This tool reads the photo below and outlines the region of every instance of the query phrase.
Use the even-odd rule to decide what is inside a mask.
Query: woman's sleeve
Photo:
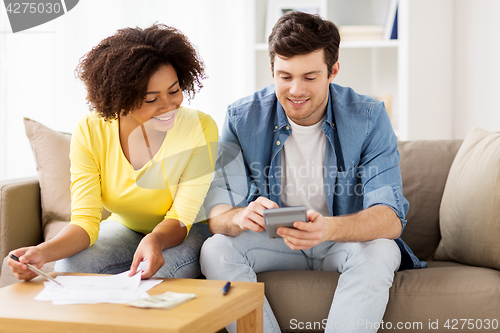
[[[97,240],[100,224],[102,207],[100,175],[96,162],[92,153],[90,130],[86,119],[82,119],[75,128],[71,141],[70,157],[71,163],[71,224],[77,225],[81,227],[88,233],[90,240],[90,246]]]
[[[203,134],[193,148],[189,161],[180,178],[177,186],[178,186],[171,209],[166,214],[165,219],[177,219],[188,227],[188,233],[192,224],[206,219],[204,212],[201,208],[209,188],[212,179],[217,153],[218,130],[216,124],[212,118],[207,115],[203,115],[200,119],[201,126]]]

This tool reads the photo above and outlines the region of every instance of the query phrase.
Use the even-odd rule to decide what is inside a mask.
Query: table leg
[[[238,333],[263,333],[263,306],[261,305],[246,315],[242,317],[237,320],[237,329]]]

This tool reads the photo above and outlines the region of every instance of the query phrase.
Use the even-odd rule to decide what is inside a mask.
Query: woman
[[[146,29],[126,28],[103,40],[81,60],[76,72],[86,86],[88,103],[93,111],[80,120],[73,133],[71,145],[71,189],[72,197],[71,222],[53,239],[34,247],[21,248],[10,252],[20,258],[20,262],[9,259],[8,265],[19,279],[29,280],[37,275],[27,269],[26,262],[40,268],[44,263],[56,260],[55,271],[94,273],[119,273],[130,269],[129,275],[135,274],[141,261],[147,261],[141,278],[160,277],[196,278],[200,273],[198,259],[201,246],[206,238],[210,236],[206,224],[197,222],[203,220],[203,213],[200,209],[210,183],[216,156],[217,128],[211,117],[198,111],[182,107],[183,93],[193,98],[196,89],[202,87],[201,80],[205,78],[204,65],[194,48],[183,34],[171,27],[156,24]],[[103,206],[113,214],[101,223],[101,211]]]

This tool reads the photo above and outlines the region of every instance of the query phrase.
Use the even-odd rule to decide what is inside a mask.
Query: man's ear
[[[329,83],[331,83],[335,77],[336,77],[339,72],[340,68],[340,64],[338,60],[334,65],[333,65],[331,74],[329,78]]]
[[[273,79],[274,78],[274,74],[273,65],[270,61],[270,68]]]

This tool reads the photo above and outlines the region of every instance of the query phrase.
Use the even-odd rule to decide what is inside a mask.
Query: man
[[[340,38],[336,25],[317,16],[298,12],[292,12],[280,17],[269,38],[270,61],[275,84],[229,106],[220,141],[219,170],[208,193],[205,205],[209,215],[209,228],[214,235],[204,243],[201,256],[202,271],[208,279],[256,281],[256,273],[279,270],[321,270],[342,272],[328,317],[326,331],[366,331],[351,327],[361,319],[375,327],[382,320],[388,300],[388,291],[392,284],[395,270],[425,267],[426,263],[419,261],[399,237],[406,222],[405,218],[409,205],[403,195],[396,138],[383,103],[332,83],[339,71],[338,55]],[[283,239],[269,239],[265,231],[263,209],[305,205],[309,222],[294,222],[294,228],[278,228],[278,233]],[[267,299],[264,306],[264,332],[276,332],[280,330]]]

